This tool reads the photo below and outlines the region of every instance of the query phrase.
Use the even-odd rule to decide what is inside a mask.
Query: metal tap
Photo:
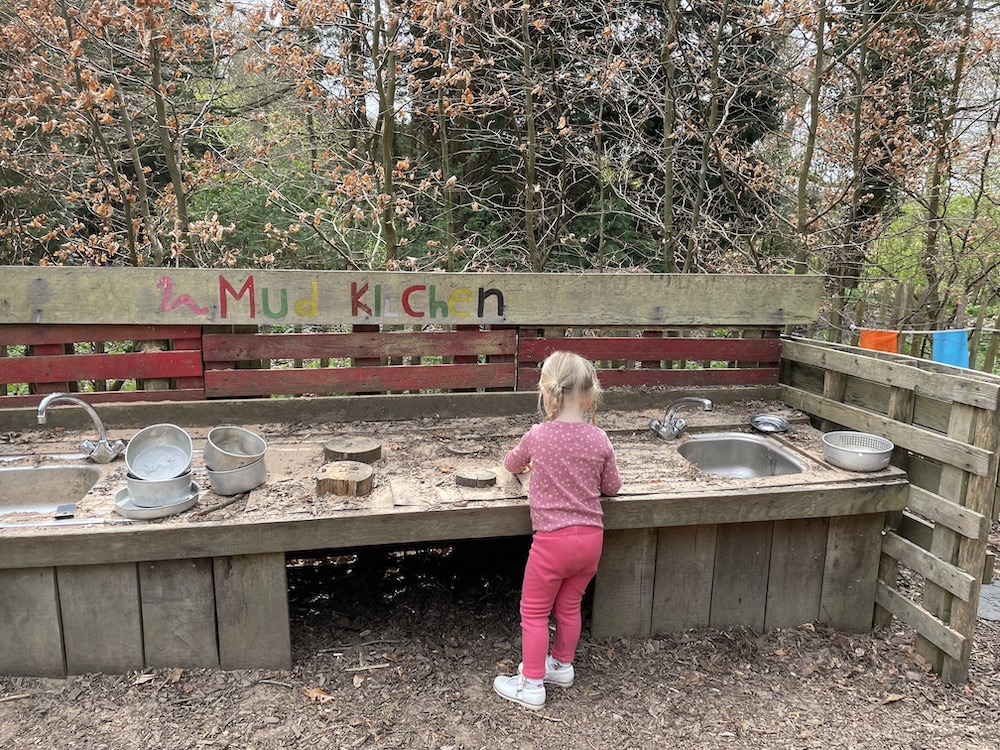
[[[126,449],[126,443],[120,439],[110,444],[107,438],[105,426],[94,408],[89,403],[78,397],[63,393],[53,393],[44,397],[38,405],[37,419],[39,424],[46,424],[46,413],[49,406],[57,402],[70,402],[83,408],[91,418],[98,432],[98,439],[96,443],[91,440],[84,440],[80,446],[83,451],[92,461],[102,464],[109,463]]]
[[[667,440],[676,439],[688,426],[685,420],[676,416],[678,412],[684,409],[700,406],[706,411],[710,411],[714,408],[712,401],[708,399],[699,397],[683,397],[670,404],[662,421],[653,418],[648,425],[658,435]]]

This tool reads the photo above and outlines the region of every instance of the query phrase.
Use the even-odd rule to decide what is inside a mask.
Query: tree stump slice
[[[485,446],[481,443],[470,441],[456,441],[445,445],[445,449],[450,453],[457,455],[470,455],[481,452]]]
[[[318,496],[333,494],[340,496],[363,496],[371,492],[373,486],[374,470],[369,464],[355,461],[337,461],[325,465],[320,469],[316,477],[316,488]]]
[[[327,461],[354,461],[371,464],[380,459],[382,455],[382,447],[381,442],[373,438],[360,436],[346,436],[333,438],[324,445],[324,456]]]
[[[467,487],[480,488],[494,486],[496,483],[497,475],[495,471],[490,469],[461,469],[455,472],[456,481],[458,485]]]

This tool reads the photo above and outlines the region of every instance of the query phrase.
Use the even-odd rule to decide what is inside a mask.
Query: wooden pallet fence
[[[727,331],[725,336],[709,335],[696,336],[693,330],[679,332],[658,330],[616,331],[617,335],[584,335],[556,336],[536,328],[522,328],[518,346],[518,390],[528,390],[538,384],[540,362],[557,349],[572,351],[596,363],[602,387],[641,386],[717,386],[772,385],[778,383],[781,343],[775,330],[749,331]]]
[[[36,405],[44,394],[59,391],[85,394],[90,402],[169,400],[191,400],[204,398],[200,326],[92,325],[34,325],[16,324],[0,326],[0,348],[6,355],[0,359],[0,382],[6,385],[0,396],[0,407]],[[164,380],[157,389],[145,388],[145,380]],[[135,390],[122,388],[126,381],[134,381]],[[116,348],[132,349],[132,351],[108,351]]]
[[[514,362],[478,362],[479,357],[504,356],[513,357],[516,349],[516,333],[512,330],[482,330],[477,327],[473,330],[442,331],[355,331],[340,333],[290,333],[204,334],[205,394],[210,398],[233,398],[255,396],[348,393],[409,392],[497,388],[514,389],[515,368]],[[237,362],[269,361],[270,368],[237,368]],[[288,367],[284,365],[297,360],[312,360],[317,366]],[[380,364],[393,358],[402,358],[410,364]],[[449,357],[467,358],[451,364],[445,360]]]
[[[783,347],[782,397],[786,404],[811,414],[828,429],[839,427],[884,435],[897,446],[892,463],[907,470],[910,486],[906,511],[892,519],[884,537],[876,602],[876,619],[884,625],[892,616],[903,620],[917,632],[915,648],[948,682],[959,683],[967,680],[990,519],[994,517],[1000,443],[1000,378],[935,364],[902,355],[882,355],[854,347],[788,339]],[[901,568],[914,572],[923,581],[919,601],[896,586]]]

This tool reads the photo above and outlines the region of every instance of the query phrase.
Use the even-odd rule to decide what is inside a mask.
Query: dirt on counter
[[[334,517],[347,513],[432,510],[488,502],[526,502],[526,478],[515,478],[501,468],[503,455],[538,418],[534,414],[519,416],[439,419],[431,418],[401,422],[350,422],[331,424],[286,423],[243,426],[262,435],[268,441],[266,483],[248,493],[229,498],[214,493],[200,454],[210,428],[187,428],[195,447],[191,474],[200,495],[195,506],[181,513],[152,520],[137,520],[136,524],[180,524],[205,521],[231,523]],[[656,493],[667,488],[676,491],[735,486],[745,480],[706,475],[676,454],[675,444],[656,437],[647,427],[651,417],[663,418],[662,411],[601,411],[598,424],[612,436],[624,482],[621,495]],[[374,437],[382,446],[382,457],[374,463],[374,488],[362,497],[348,497],[317,493],[316,475],[326,461],[323,445],[333,437]],[[818,432],[810,427],[806,416],[779,403],[749,401],[718,405],[712,412],[684,412],[694,431],[740,428],[747,431],[751,415],[763,412],[781,415],[791,422],[787,433],[775,437],[796,449],[822,455]],[[27,434],[9,433],[0,436],[0,455],[5,466],[80,463],[77,446],[88,434],[55,429]],[[114,506],[125,491],[127,468],[122,458],[102,467],[102,478],[77,504],[76,517],[122,521]],[[496,486],[467,489],[456,484],[457,472],[483,469],[497,473]],[[1,514],[0,523],[20,523],[49,520],[46,515]],[[786,477],[757,478],[755,486],[783,485],[793,481]],[[18,534],[46,533],[51,527],[16,528]],[[826,466],[827,475],[840,470]],[[111,434],[111,438],[131,436]]]

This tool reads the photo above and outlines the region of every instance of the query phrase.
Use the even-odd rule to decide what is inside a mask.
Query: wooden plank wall
[[[766,328],[598,329],[575,328],[554,330],[526,327],[521,329],[518,347],[518,390],[529,390],[538,383],[538,365],[551,353],[558,350],[572,351],[596,363],[602,387],[641,386],[676,386],[772,385],[778,382],[781,345],[776,328]]]
[[[18,324],[0,326],[0,384],[0,408],[35,405],[44,394],[55,392],[86,392],[88,402],[110,402],[162,400],[191,400],[204,398],[203,370],[200,326],[108,325],[36,325]]]
[[[883,542],[876,599],[881,609],[878,618],[883,624],[894,615],[913,627],[917,634],[916,649],[947,681],[959,684],[967,679],[990,521],[998,513],[995,507],[1000,443],[1000,378],[909,357],[794,338],[783,342],[782,395],[784,402],[811,415],[826,429],[843,428],[881,434],[895,443],[894,464],[907,470],[910,486],[907,511],[891,520]],[[918,586],[919,602],[896,587],[901,568],[911,572]]]
[[[389,392],[461,389],[514,389],[515,367],[512,361],[496,363],[489,358],[503,356],[511,361],[516,353],[517,339],[515,330],[481,330],[476,326],[454,330],[356,331],[336,333],[285,333],[205,334],[203,339],[205,362],[205,391],[208,398],[232,398],[280,394],[286,395]],[[237,366],[260,363],[256,366]]]

